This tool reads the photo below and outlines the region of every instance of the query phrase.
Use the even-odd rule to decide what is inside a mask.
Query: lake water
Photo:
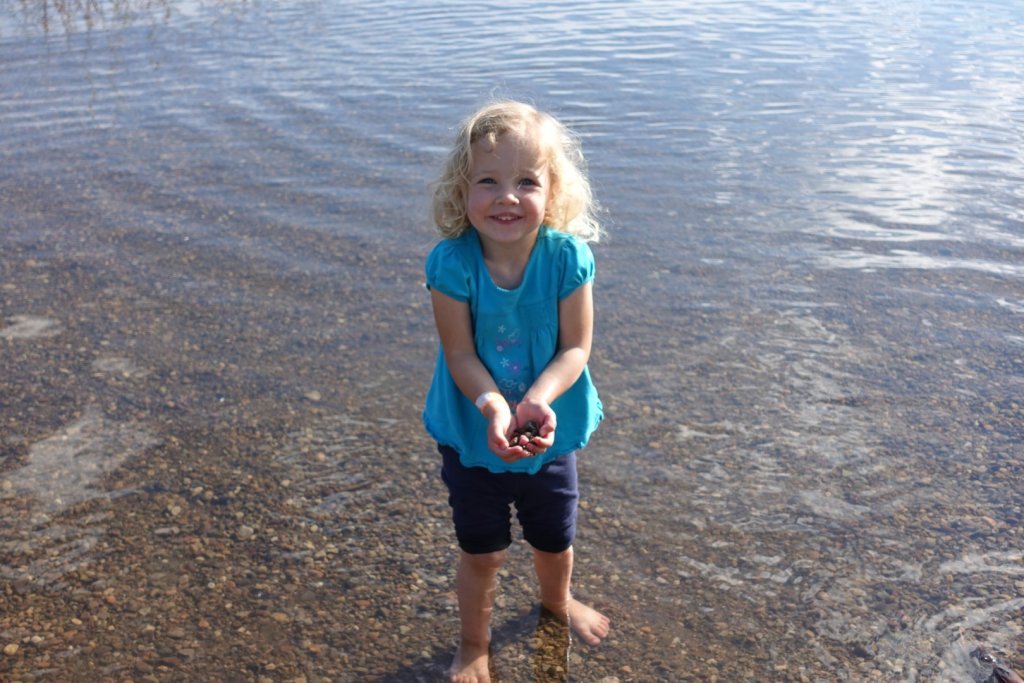
[[[597,325],[592,367],[608,416],[580,461],[584,500],[577,549],[577,593],[613,618],[613,634],[596,650],[539,633],[527,548],[513,548],[495,615],[494,665],[500,681],[983,681],[992,669],[969,654],[981,644],[1008,667],[1024,667],[1024,6],[1015,0],[584,2],[282,2],[0,0],[0,578],[0,675],[11,680],[437,681],[458,636],[452,582],[456,552],[436,456],[418,421],[436,346],[421,262],[435,239],[427,214],[427,189],[458,120],[492,96],[527,98],[580,132],[610,236],[597,246]]]

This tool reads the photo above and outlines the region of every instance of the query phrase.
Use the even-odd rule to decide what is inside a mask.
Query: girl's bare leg
[[[609,619],[602,614],[572,597],[570,590],[573,562],[573,550],[571,547],[560,553],[549,553],[534,549],[534,561],[540,587],[542,605],[560,619],[565,619],[572,630],[585,642],[591,645],[597,645],[609,632]]]
[[[460,643],[450,669],[450,683],[490,683],[489,666],[490,624],[497,584],[497,573],[505,559],[505,550],[492,553],[476,554],[461,552],[456,581],[461,629]]]

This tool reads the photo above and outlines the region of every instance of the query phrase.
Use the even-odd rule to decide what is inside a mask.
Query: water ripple
[[[401,0],[267,3],[154,0],[63,3],[77,14],[42,18],[52,4],[0,0],[0,197],[3,201],[0,349],[12,359],[0,387],[34,415],[39,377],[108,377],[113,387],[103,401],[175,420],[164,393],[182,389],[138,356],[158,356],[169,366],[234,367],[267,379],[238,389],[243,398],[311,426],[254,450],[289,473],[289,504],[273,513],[321,528],[339,523],[352,550],[381,530],[398,536],[407,504],[395,491],[419,427],[386,417],[405,407],[435,348],[418,273],[431,239],[426,193],[457,120],[490,96],[522,97],[554,111],[581,133],[612,238],[598,246],[601,332],[593,363],[609,413],[585,459],[593,500],[582,536],[601,556],[593,588],[618,604],[623,623],[656,625],[641,644],[655,664],[617,644],[605,661],[628,660],[643,680],[768,678],[941,680],[940,672],[967,675],[965,632],[1012,652],[1021,602],[1007,591],[1022,576],[1020,552],[992,550],[1019,528],[1021,260],[1024,243],[1024,25],[1019,4],[1008,0],[832,3],[803,0],[672,0],[474,3]],[[87,408],[61,428],[35,426],[39,437],[3,464],[3,504],[15,521],[0,574],[31,589],[33,576],[51,585],[89,555],[104,527],[102,479],[156,443],[149,426]],[[274,394],[308,366],[352,389],[343,406],[288,406]],[[223,392],[209,374],[196,373],[189,390]],[[223,419],[259,425],[266,416],[240,408]],[[445,520],[431,517],[423,528],[440,538]],[[109,329],[118,315],[134,323],[130,333]],[[377,366],[383,357],[404,371],[391,377]],[[374,579],[359,589],[396,591]]]

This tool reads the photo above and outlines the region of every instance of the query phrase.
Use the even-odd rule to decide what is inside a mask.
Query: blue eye
[[[527,178],[525,178],[520,181],[521,186],[522,185],[536,185],[536,183],[533,179]]]

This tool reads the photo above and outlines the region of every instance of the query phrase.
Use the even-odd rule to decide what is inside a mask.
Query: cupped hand
[[[500,401],[495,401],[487,407],[488,429],[488,445],[491,451],[505,462],[510,464],[522,459],[531,457],[535,455],[524,448],[522,444],[511,442],[517,429],[518,424],[507,403]]]
[[[510,409],[505,401],[494,401],[493,407],[489,405],[485,414],[488,420],[487,442],[490,450],[509,463],[504,454],[509,450],[510,445],[508,439],[515,428],[515,421]]]
[[[513,421],[515,427],[510,437],[512,446],[517,446],[521,448],[531,456],[543,453],[553,445],[557,420],[555,413],[547,402],[525,399],[516,405]],[[517,435],[527,430],[528,426],[532,428],[528,434]]]
[[[549,404],[539,401],[525,400],[517,403],[514,416],[509,408],[499,402],[495,402],[496,406],[488,416],[488,444],[491,450],[506,463],[511,463],[543,453],[553,445],[556,423],[556,416]]]

